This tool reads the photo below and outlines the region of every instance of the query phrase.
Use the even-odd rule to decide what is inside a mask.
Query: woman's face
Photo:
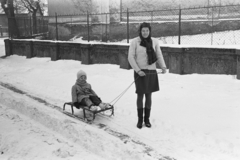
[[[143,37],[143,38],[147,38],[149,36],[150,32],[148,27],[144,27],[141,29],[141,33]]]

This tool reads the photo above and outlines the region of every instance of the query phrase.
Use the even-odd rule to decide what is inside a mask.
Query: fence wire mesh
[[[112,13],[96,14],[68,15],[61,15],[38,17],[35,26],[31,18],[20,18],[16,17],[19,30],[21,36],[33,35],[47,32],[48,36],[47,39],[56,40],[81,41],[84,40],[89,41],[91,40],[109,42],[128,42],[139,34],[138,28],[140,23],[145,22],[151,23],[152,29],[152,36],[158,38],[161,44],[177,44],[200,45],[240,45],[240,5],[232,5],[230,6],[220,6],[196,8],[146,11],[134,12],[129,11]]]

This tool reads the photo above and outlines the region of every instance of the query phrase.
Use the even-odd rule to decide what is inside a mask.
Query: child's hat
[[[83,75],[87,76],[86,73],[82,70],[81,70],[77,72],[77,79],[78,79]]]

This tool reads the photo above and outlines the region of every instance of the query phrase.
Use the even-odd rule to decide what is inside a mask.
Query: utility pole
[[[207,15],[209,15],[209,0],[206,1],[208,1],[207,8],[208,6],[208,11]]]
[[[207,4],[208,2],[207,7],[208,12],[207,14],[208,18],[210,15],[210,6],[211,6],[210,2],[211,4],[210,0],[208,0]]]
[[[120,0],[120,23],[122,20],[122,0]]]
[[[221,1],[222,0],[220,0],[219,4],[220,8],[219,6],[218,18],[220,18],[221,10],[221,5],[222,7],[221,3],[222,5]]]

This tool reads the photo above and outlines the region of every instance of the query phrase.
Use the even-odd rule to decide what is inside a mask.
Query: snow
[[[228,31],[218,32],[202,34],[190,35],[182,35],[181,38],[181,45],[178,45],[178,36],[176,36],[158,37],[160,45],[162,46],[181,47],[188,47],[192,48],[192,47],[217,48],[239,48],[240,40],[240,30],[230,30]],[[114,44],[121,45],[130,45],[127,43],[127,39],[125,39],[120,42],[110,42],[106,43],[94,41],[88,42],[80,37],[78,38],[74,37],[71,41],[71,42],[76,43],[82,43],[99,44],[103,44],[110,45]],[[129,39],[130,43],[132,39]]]
[[[209,46],[213,45],[215,46],[220,45],[218,46],[233,45],[237,46],[239,45],[240,31],[240,30],[231,30],[227,31],[217,32],[204,34],[190,35],[185,35],[181,36],[181,44],[196,45],[202,45]],[[161,44],[178,44],[178,36],[170,36],[166,37],[160,37],[159,40]]]
[[[120,69],[118,65],[103,64],[85,65],[78,61],[68,60],[51,61],[50,58],[34,58],[28,59],[24,56],[13,55],[8,57],[3,57],[5,53],[3,38],[0,42],[0,151],[0,159],[68,159],[72,160],[79,159],[137,159],[166,159],[187,160],[240,160],[240,154],[240,82],[234,75],[206,75],[202,74],[180,75],[168,73],[159,75],[160,91],[153,94],[153,99],[151,116],[152,128],[136,128],[137,119],[135,86],[131,85],[133,81],[133,71]],[[104,102],[110,102],[130,86],[130,88],[115,105],[115,117],[97,116],[94,123],[90,125],[67,116],[59,112],[64,103],[71,100],[71,88],[76,79],[76,72],[81,69],[87,72],[88,81]],[[11,85],[24,93],[21,94],[6,88]],[[74,109],[76,115],[82,115],[81,110]],[[71,112],[69,106],[66,111]],[[41,103],[42,99],[46,103]]]

